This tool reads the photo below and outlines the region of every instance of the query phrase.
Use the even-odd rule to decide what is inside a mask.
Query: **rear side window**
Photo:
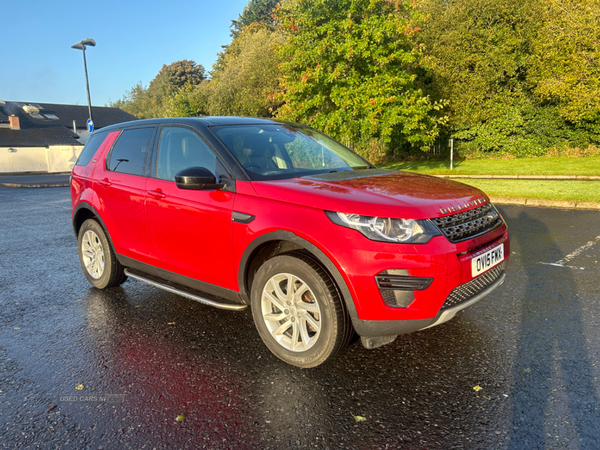
[[[155,128],[139,128],[137,129],[131,129],[123,131],[114,146],[107,164],[108,170],[116,172],[137,175],[144,175],[151,139]]]
[[[75,165],[80,166],[87,166],[107,136],[108,132],[103,133],[95,134],[90,137],[79,156],[77,161]]]

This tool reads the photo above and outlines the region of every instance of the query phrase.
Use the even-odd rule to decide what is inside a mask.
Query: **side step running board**
[[[167,285],[145,278],[137,274],[132,274],[129,270],[125,269],[125,274],[129,277],[164,290],[199,302],[211,306],[222,309],[239,311],[247,308],[247,305],[243,305],[223,303],[201,297]]]

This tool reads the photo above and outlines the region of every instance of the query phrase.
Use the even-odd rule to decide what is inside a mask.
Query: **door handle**
[[[108,178],[103,178],[105,179],[99,179],[98,182],[103,186],[110,186],[111,184],[111,183]]]
[[[160,189],[158,190],[149,190],[147,191],[149,195],[150,195],[156,199],[162,199],[166,197],[166,193],[165,195]]]

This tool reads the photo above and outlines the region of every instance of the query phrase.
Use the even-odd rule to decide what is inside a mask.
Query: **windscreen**
[[[363,169],[373,167],[370,163],[347,148],[328,137],[310,128],[301,126],[268,124],[266,125],[246,125],[214,127],[212,129],[219,138],[244,168],[252,180],[271,180],[292,178],[321,173]]]

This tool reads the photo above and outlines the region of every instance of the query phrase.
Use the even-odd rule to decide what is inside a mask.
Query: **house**
[[[86,122],[88,118],[88,106],[0,101],[0,173],[39,172],[70,172],[88,137]],[[102,107],[92,107],[95,130],[117,123],[136,120],[136,117],[118,108]]]

